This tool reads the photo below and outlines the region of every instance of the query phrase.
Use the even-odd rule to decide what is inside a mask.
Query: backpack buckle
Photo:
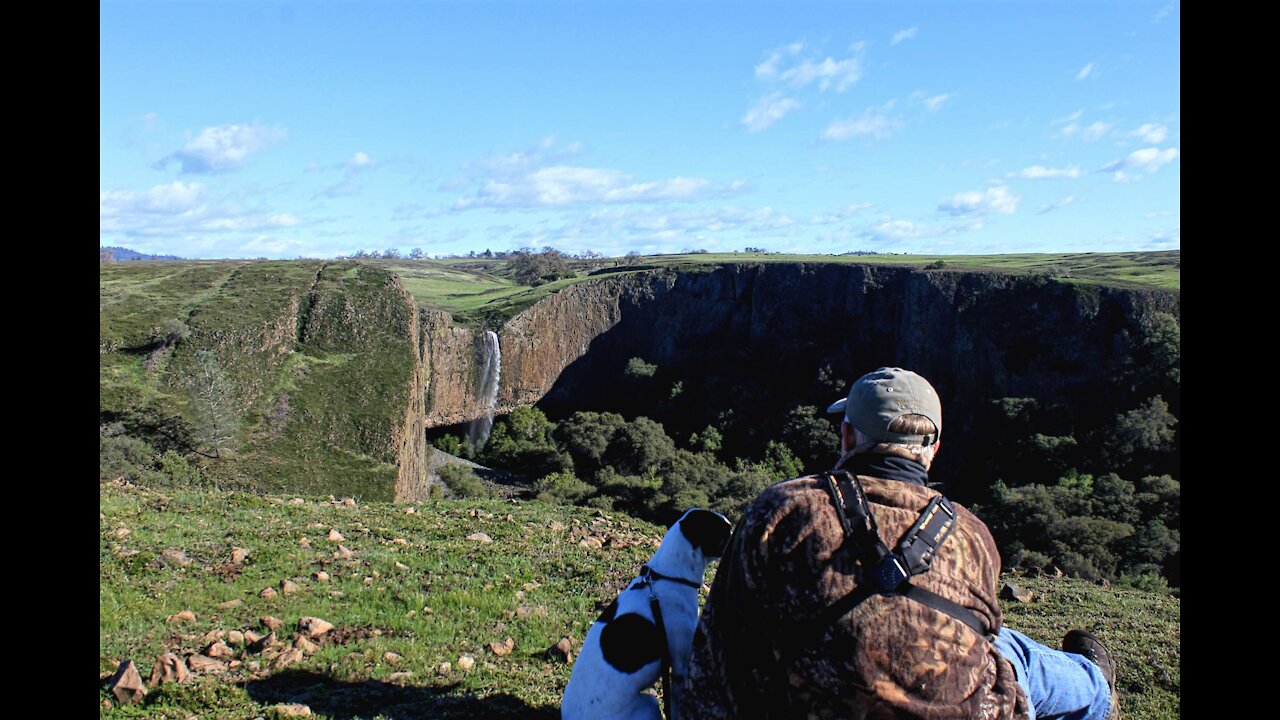
[[[896,554],[890,553],[884,557],[868,571],[868,575],[880,588],[881,592],[894,592],[911,576],[902,562]]]

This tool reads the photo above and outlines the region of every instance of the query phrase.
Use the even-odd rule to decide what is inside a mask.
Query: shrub
[[[437,468],[437,473],[453,497],[462,498],[482,498],[487,499],[493,497],[493,491],[481,481],[469,467],[458,464],[447,464]]]
[[[581,504],[597,491],[593,486],[579,479],[570,472],[557,472],[546,476],[539,482],[537,499],[541,501],[562,504]]]

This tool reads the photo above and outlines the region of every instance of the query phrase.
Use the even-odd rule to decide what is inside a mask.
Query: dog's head
[[[677,522],[675,526],[695,550],[699,550],[706,559],[719,558],[723,553],[733,527],[726,517],[717,512],[695,508],[687,511]]]

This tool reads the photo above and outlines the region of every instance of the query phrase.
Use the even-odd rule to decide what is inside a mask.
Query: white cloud
[[[1091,75],[1095,67],[1095,63],[1091,62],[1082,67],[1077,73],[1076,78],[1077,81],[1083,81]]]
[[[1020,197],[1012,195],[1008,187],[1001,185],[982,190],[957,193],[951,198],[940,203],[937,209],[953,216],[983,216],[995,213],[1002,214],[1011,214],[1015,212],[1020,201]]]
[[[1113,162],[1101,168],[1100,172],[1113,172],[1113,178],[1118,181],[1135,180],[1143,176],[1152,174],[1178,157],[1180,151],[1176,148],[1169,148],[1164,150],[1154,147],[1150,147],[1134,151],[1125,158]]]
[[[757,104],[750,108],[740,121],[746,128],[748,132],[755,133],[764,130],[792,110],[801,107],[801,103],[794,98],[783,97],[781,93],[775,92],[761,99]]]
[[[133,238],[160,237],[177,237],[234,232],[254,232],[301,226],[305,222],[295,214],[274,212],[263,208],[247,208],[231,203],[214,203],[200,184],[176,182],[156,186],[144,191],[124,190],[100,190],[100,234]]]
[[[929,112],[937,112],[945,102],[951,98],[953,94],[941,94],[927,97],[922,93],[917,92],[914,97],[920,100],[925,106]]]
[[[518,177],[487,180],[473,197],[461,198],[453,204],[454,211],[481,207],[506,208],[563,207],[591,204],[636,203],[675,201],[692,201],[739,192],[746,186],[741,180],[726,186],[716,186],[706,179],[681,177],[651,182],[631,182],[631,176],[617,170],[568,166],[551,166]]]
[[[185,183],[177,181],[169,184],[156,186],[146,191],[119,190],[111,191],[100,191],[100,219],[115,218],[130,215],[174,215],[192,212],[198,208],[205,193],[203,187],[198,183]]]
[[[1075,201],[1076,197],[1073,195],[1068,195],[1061,199],[1052,203],[1043,206],[1037,210],[1037,215],[1042,215],[1071,204]]]
[[[1010,173],[1009,176],[1027,179],[1045,179],[1068,178],[1077,178],[1081,176],[1081,172],[1079,166],[1074,165],[1064,168],[1050,168],[1039,165],[1033,165],[1015,173]]]
[[[316,166],[312,169],[342,170],[342,178],[324,188],[314,195],[312,199],[325,198],[334,198],[358,195],[364,188],[366,181],[364,177],[365,173],[374,170],[378,165],[368,153],[361,151],[357,151],[346,160],[340,163],[323,167]]]
[[[1154,23],[1159,23],[1173,11],[1175,7],[1175,2],[1171,2],[1164,6],[1153,16],[1152,21]]]
[[[1081,109],[1061,118],[1057,118],[1051,121],[1051,125],[1073,124],[1081,118],[1083,114],[1083,110]]]
[[[1113,130],[1113,125],[1100,121],[1096,121],[1086,126],[1082,126],[1076,119],[1073,119],[1059,131],[1058,135],[1065,139],[1072,139],[1078,136],[1082,141],[1089,142],[1097,141],[1108,135]]]
[[[1163,143],[1168,138],[1168,127],[1152,123],[1148,123],[1141,126],[1129,134],[1131,135],[1140,138],[1142,142],[1152,145]]]
[[[863,72],[860,46],[855,46],[856,56],[840,59],[829,56],[821,60],[814,56],[805,57],[798,62],[793,60],[805,49],[802,43],[793,43],[787,46],[770,51],[767,58],[754,68],[755,77],[759,80],[770,83],[785,83],[796,89],[804,88],[816,82],[821,92],[832,88],[837,92],[842,92],[861,79]]]
[[[843,141],[860,136],[869,136],[878,139],[886,139],[901,127],[901,121],[895,118],[891,118],[885,111],[892,107],[892,101],[881,109],[873,108],[868,109],[861,117],[834,121],[827,126],[821,134],[823,140]]]
[[[162,159],[156,166],[163,166],[172,161],[180,164],[180,173],[205,173],[236,169],[244,166],[251,156],[285,139],[288,133],[282,128],[254,123],[250,125],[225,125],[204,128],[198,135],[188,140],[182,149]]]
[[[919,27],[911,27],[894,33],[891,40],[891,45],[895,45],[909,39],[913,39],[916,35]]]
[[[372,158],[366,153],[362,151],[358,151],[349,158],[346,163],[348,167],[357,168],[371,166],[373,162]]]

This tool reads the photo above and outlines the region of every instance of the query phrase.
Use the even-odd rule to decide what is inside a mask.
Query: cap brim
[[[847,404],[849,398],[844,397],[832,404],[827,409],[827,413],[832,414],[844,414]]]

